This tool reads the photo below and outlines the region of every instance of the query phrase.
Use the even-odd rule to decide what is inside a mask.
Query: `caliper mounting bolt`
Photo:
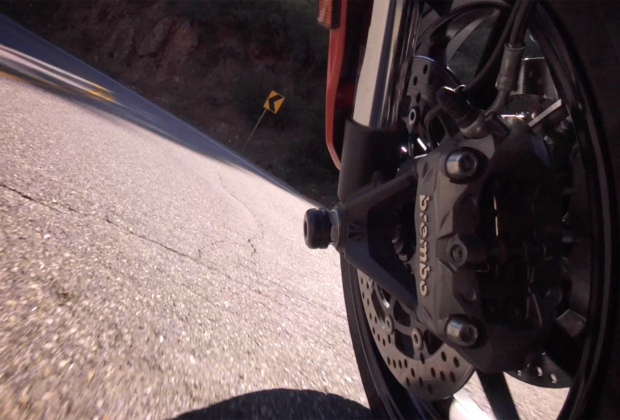
[[[480,165],[476,153],[470,150],[456,150],[450,154],[447,159],[445,168],[448,175],[453,181],[464,181],[474,176],[477,172]]]
[[[446,325],[446,334],[453,343],[463,347],[471,347],[477,343],[479,336],[479,332],[476,326],[464,318],[458,316],[452,318]]]

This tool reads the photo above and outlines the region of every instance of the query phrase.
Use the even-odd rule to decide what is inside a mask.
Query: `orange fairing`
[[[328,64],[327,71],[325,120],[326,136],[326,141],[329,152],[336,167],[340,169],[340,159],[334,147],[334,117],[340,77],[344,53],[346,28],[346,21],[348,0],[340,0],[339,24],[337,29],[330,29]]]

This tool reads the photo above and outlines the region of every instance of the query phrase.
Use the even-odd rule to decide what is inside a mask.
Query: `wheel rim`
[[[591,206],[589,210],[593,221],[591,228],[591,273],[587,336],[593,344],[585,347],[565,403],[559,417],[574,417],[580,413],[595,371],[595,367],[600,356],[609,294],[600,293],[607,287],[602,274],[608,261],[600,258],[609,248],[609,238],[604,237],[605,231],[600,227],[611,224],[602,216],[608,213],[602,211],[609,206],[605,192],[605,164],[600,153],[594,153],[599,148],[597,131],[584,87],[575,74],[575,62],[567,50],[555,25],[542,6],[538,5],[530,25],[531,32],[537,39],[553,75],[555,84],[572,117],[585,170],[585,182]],[[380,394],[386,407],[393,417],[409,417],[413,415],[426,418],[445,417],[449,414],[453,399],[432,403],[427,403],[416,398],[411,398],[392,371],[394,360],[390,358],[391,368],[387,367],[387,358],[379,350],[371,330],[373,318],[367,309],[372,306],[371,302],[364,303],[360,298],[365,280],[351,268],[353,295],[357,296],[355,308],[360,326],[360,331],[367,359],[371,357],[377,366],[371,366],[371,374]],[[502,6],[497,2],[492,2],[487,5],[495,10]],[[481,7],[481,2],[474,2],[476,11]],[[565,382],[566,378],[555,377],[556,381]],[[464,7],[460,9],[470,11],[474,9]]]

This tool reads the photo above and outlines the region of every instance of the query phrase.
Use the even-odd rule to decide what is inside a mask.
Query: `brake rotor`
[[[396,379],[413,395],[428,400],[437,400],[449,397],[465,385],[475,370],[455,351],[436,337],[398,302],[397,298],[389,295],[366,275],[358,271],[361,295],[368,324],[377,347],[385,362]],[[436,105],[435,92],[443,86],[456,87],[459,83],[455,75],[449,70],[427,57],[416,56],[413,60],[403,118],[410,134],[416,140],[415,147],[432,148],[431,136],[425,132],[423,122],[427,115]],[[395,248],[404,264],[412,257],[411,247],[404,246],[400,241],[394,241]],[[412,223],[401,226],[404,236],[415,243],[415,227]],[[407,215],[402,215],[401,220],[408,221]],[[409,217],[413,223],[413,213]]]
[[[537,356],[525,369],[514,371],[505,372],[517,379],[526,383],[540,387],[551,388],[563,388],[570,387],[572,382],[571,376],[562,369],[547,355],[544,353]]]
[[[503,118],[519,118],[528,123],[536,116],[555,102],[559,97],[546,62],[545,58],[529,58],[522,61],[516,86],[507,99],[502,114]]]
[[[427,133],[423,123],[431,111],[437,104],[435,93],[444,86],[455,88],[460,84],[459,80],[449,69],[437,63],[431,58],[416,55],[413,60],[404,109],[406,113],[403,119],[410,134],[420,138],[418,143],[422,142],[427,149],[423,149],[423,153],[434,146],[431,141],[431,137],[441,138],[445,135],[453,135],[459,130],[449,118],[441,119],[441,127],[436,127],[444,133]]]
[[[507,100],[502,113],[504,118],[519,118],[526,122],[531,121],[534,117],[557,101],[559,97],[546,62],[545,58],[532,58],[522,60],[516,87]],[[520,370],[505,372],[509,375],[521,381],[535,386],[549,388],[565,388],[571,386],[571,376],[554,362],[547,354],[543,353],[536,356],[526,368]],[[566,120],[548,133],[545,137],[570,143],[575,142],[560,136],[568,136],[570,131]],[[549,146],[553,149],[553,142],[548,141]]]
[[[396,298],[390,296],[366,275],[358,271],[360,291],[368,324],[377,347],[385,362],[396,379],[414,396],[428,400],[444,399],[451,396],[467,383],[474,371],[473,367],[468,363],[453,349],[434,336],[423,326],[416,321],[414,314],[409,314]]]

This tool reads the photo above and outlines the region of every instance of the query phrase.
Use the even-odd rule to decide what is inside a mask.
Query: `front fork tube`
[[[420,20],[420,2],[413,0],[376,0],[373,4],[372,16],[362,66],[357,84],[353,115],[353,120],[360,125],[375,129],[394,129],[401,116],[401,105],[415,49],[415,43]]]
[[[338,193],[340,203],[334,211],[339,214],[339,225],[343,228],[335,245],[348,261],[374,279],[387,291],[402,298],[406,307],[415,308],[416,304],[415,282],[394,251],[386,219],[389,215],[390,208],[401,200],[414,198],[415,192],[415,170],[401,170],[396,177],[399,161],[400,147],[408,134],[401,121],[402,113],[401,107],[411,69],[420,19],[421,2],[414,0],[374,0],[372,14],[364,57],[357,85],[352,121],[348,121],[345,130]]]
[[[377,132],[377,141],[381,142],[381,132],[385,132],[388,138],[393,138],[395,133],[399,131],[402,112],[401,107],[411,69],[420,18],[421,3],[416,0],[374,0],[372,14],[363,61],[357,85],[352,119],[354,124]],[[345,130],[338,195],[342,203],[351,196],[354,192],[367,185],[380,166],[385,166],[384,158],[387,153],[393,155],[387,159],[391,165],[395,160],[393,156],[399,154],[399,147],[391,144],[384,144],[383,152],[378,155],[375,150],[357,142],[353,134]]]

